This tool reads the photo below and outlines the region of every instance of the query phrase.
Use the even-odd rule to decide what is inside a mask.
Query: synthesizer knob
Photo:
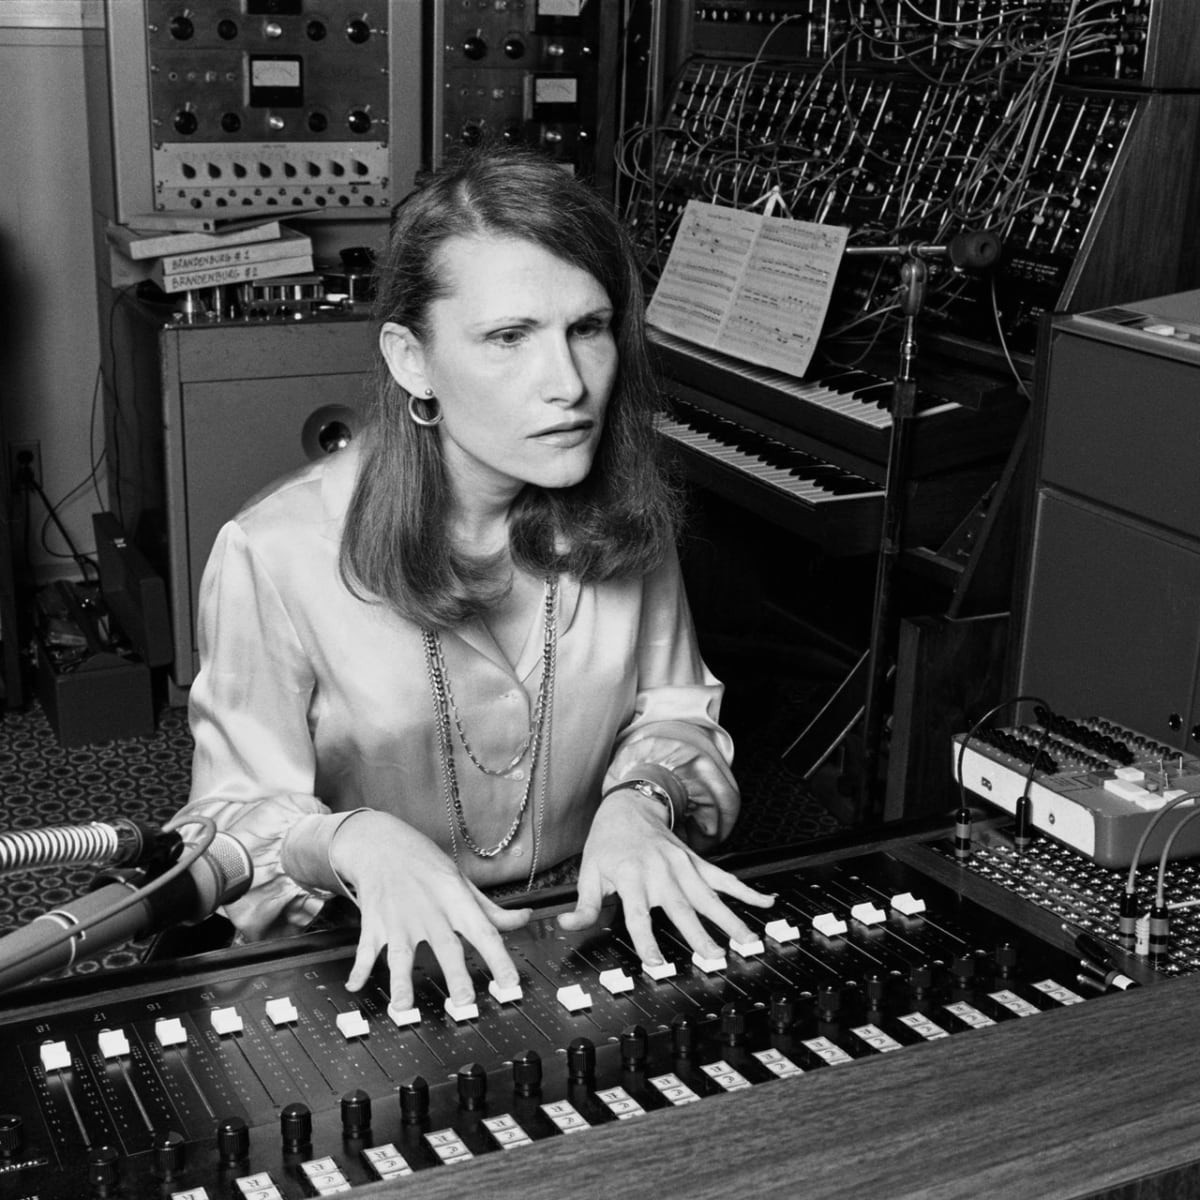
[[[595,1046],[589,1039],[580,1037],[572,1040],[567,1049],[568,1078],[573,1082],[580,1083],[589,1083],[594,1080],[596,1060]]]
[[[280,1124],[281,1136],[285,1152],[297,1153],[312,1142],[312,1112],[304,1103],[295,1102],[285,1106],[280,1112]]]
[[[155,1135],[152,1147],[153,1169],[158,1176],[164,1180],[171,1180],[180,1172],[184,1164],[186,1152],[185,1139],[180,1133],[172,1130],[164,1130]]]
[[[108,1196],[116,1186],[119,1176],[119,1155],[115,1146],[101,1145],[92,1148],[88,1153],[87,1164],[88,1180],[93,1189],[93,1193],[98,1196]]]
[[[0,1114],[0,1158],[10,1158],[20,1151],[24,1141],[23,1126],[23,1120],[18,1114]]]
[[[464,55],[472,61],[477,61],[485,57],[488,49],[486,41],[477,35],[471,35],[464,40],[462,48]]]
[[[363,1089],[355,1089],[343,1095],[340,1106],[343,1136],[350,1139],[360,1138],[371,1130],[372,1122],[372,1104],[370,1096]]]
[[[647,1034],[645,1028],[640,1025],[634,1025],[621,1033],[619,1043],[622,1068],[629,1070],[640,1070],[644,1068],[647,1054]]]
[[[428,1118],[430,1100],[428,1083],[422,1076],[417,1075],[399,1086],[399,1098],[402,1123],[407,1124],[419,1124]]]
[[[512,1063],[513,1087],[516,1095],[526,1097],[534,1096],[540,1093],[543,1073],[540,1054],[533,1050],[527,1050],[515,1055]]]
[[[738,1003],[730,1002],[722,1006],[720,1025],[722,1042],[730,1046],[740,1045],[745,1039],[746,1029],[746,1016],[744,1011]]]
[[[683,1014],[678,1014],[672,1018],[671,1025],[672,1050],[676,1057],[685,1058],[690,1057],[696,1048],[697,1034],[696,1026],[688,1016]]]
[[[457,1088],[460,1107],[465,1110],[473,1111],[482,1107],[486,1099],[487,1091],[487,1075],[485,1069],[477,1063],[470,1063],[461,1067],[457,1073]]]
[[[250,1136],[248,1126],[243,1118],[232,1116],[219,1121],[216,1134],[218,1155],[222,1164],[232,1164],[244,1161],[249,1155]]]

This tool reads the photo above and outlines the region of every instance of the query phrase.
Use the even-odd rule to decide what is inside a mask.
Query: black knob
[[[239,114],[232,112],[225,112],[221,117],[219,122],[223,131],[229,133],[237,133],[241,128],[241,118]]]
[[[429,1084],[422,1076],[418,1075],[399,1086],[399,1097],[402,1122],[406,1124],[418,1124],[427,1119],[429,1112]]]
[[[349,41],[355,44],[363,44],[370,38],[371,32],[369,24],[360,18],[349,20],[346,27],[346,35]]]
[[[463,47],[463,53],[468,59],[476,61],[486,56],[488,47],[484,39],[477,35],[471,35],[464,40]]]
[[[514,35],[511,35],[505,39],[503,46],[503,51],[506,57],[515,60],[523,57],[526,49],[525,44],[520,38]]]
[[[175,130],[182,135],[189,135],[195,133],[198,127],[198,121],[193,111],[184,109],[179,111],[175,114],[173,122]]]
[[[280,1112],[280,1123],[281,1135],[285,1151],[295,1152],[310,1144],[312,1136],[312,1117],[310,1109],[303,1103],[295,1102],[285,1106]]]
[[[305,30],[306,36],[313,41],[323,41],[327,35],[327,29],[323,21],[313,19],[306,24]]]
[[[21,1149],[24,1140],[23,1131],[23,1119],[18,1114],[0,1114],[0,1157],[7,1158],[11,1157]]]
[[[470,1111],[478,1109],[483,1106],[487,1093],[487,1075],[485,1069],[477,1063],[470,1063],[461,1067],[457,1074],[457,1087],[460,1107]]]
[[[249,1129],[244,1119],[236,1116],[232,1116],[223,1119],[218,1123],[216,1135],[218,1155],[222,1163],[231,1164],[243,1161],[248,1157],[250,1141]]]
[[[1008,977],[1017,965],[1018,953],[1016,946],[1009,942],[1003,942],[995,949],[994,958],[998,973],[1003,977]]]
[[[865,989],[868,1002],[871,1009],[877,1009],[882,1005],[886,992],[886,976],[878,972],[873,972],[867,976]]]
[[[525,1050],[514,1056],[512,1064],[513,1084],[514,1092],[519,1096],[528,1097],[536,1095],[540,1092],[543,1072],[540,1054],[533,1050]]]
[[[188,40],[193,37],[195,31],[193,22],[188,17],[180,15],[171,19],[168,28],[171,36],[180,41]]]
[[[371,130],[373,123],[371,116],[361,109],[351,110],[347,118],[347,123],[351,131],[357,134],[366,134]]]
[[[742,1007],[733,1001],[724,1005],[721,1010],[721,1038],[724,1043],[731,1046],[739,1045],[745,1040],[746,1026],[746,1017]]]
[[[797,1002],[795,996],[789,993],[777,993],[771,996],[769,1011],[769,1024],[771,1029],[777,1032],[787,1031],[795,1023],[797,1015]]]
[[[155,1173],[164,1180],[171,1180],[183,1168],[186,1152],[184,1135],[172,1130],[166,1130],[155,1134],[152,1146],[153,1165]]]
[[[833,983],[820,986],[817,993],[817,1006],[820,1017],[825,1020],[831,1020],[836,1016],[840,1009],[842,1001],[842,989]]]
[[[911,968],[909,974],[909,985],[914,993],[919,996],[925,994],[933,985],[933,970],[931,965],[927,963],[918,963]]]
[[[647,1034],[645,1028],[640,1025],[635,1025],[620,1033],[619,1044],[621,1060],[623,1068],[629,1070],[639,1070],[644,1066],[647,1054]]]
[[[315,133],[324,133],[328,126],[328,118],[324,113],[318,112],[311,112],[307,118],[307,124],[310,130]],[[309,164],[309,174],[315,174],[312,168],[316,164]]]
[[[675,1057],[688,1058],[696,1049],[697,1033],[696,1027],[688,1015],[678,1014],[672,1018],[671,1025],[672,1047]]]
[[[372,1122],[372,1103],[369,1095],[363,1089],[356,1089],[347,1093],[342,1097],[340,1106],[343,1134],[345,1138],[357,1138],[370,1131]]]
[[[217,28],[217,34],[222,40],[229,41],[237,37],[238,33],[238,27],[236,22],[227,18],[218,21]]]
[[[119,1156],[116,1148],[108,1145],[100,1145],[91,1149],[88,1154],[87,1165],[88,1182],[97,1193],[104,1195],[117,1184],[119,1176]]]
[[[480,144],[483,139],[483,129],[477,122],[467,122],[463,125],[460,135],[460,140],[464,146],[475,146]]]
[[[951,964],[951,973],[961,982],[965,983],[974,979],[976,968],[976,962],[974,956],[970,954],[960,954],[953,957]]]
[[[567,1049],[567,1063],[569,1079],[573,1082],[589,1083],[594,1078],[596,1058],[595,1046],[589,1039],[580,1037],[572,1040]]]

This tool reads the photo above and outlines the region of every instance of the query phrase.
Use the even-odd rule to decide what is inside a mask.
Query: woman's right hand
[[[427,941],[441,968],[450,1002],[465,1006],[476,997],[460,935],[478,951],[499,988],[519,986],[519,975],[500,935],[528,923],[531,909],[507,910],[496,905],[459,871],[455,863],[431,840],[401,820],[384,812],[360,812],[341,824],[331,843],[330,862],[335,871],[353,889],[360,911],[360,934],[356,955],[346,984],[349,991],[361,990],[385,946],[390,977],[390,1005],[397,1010],[413,1008],[413,962],[417,945]]]

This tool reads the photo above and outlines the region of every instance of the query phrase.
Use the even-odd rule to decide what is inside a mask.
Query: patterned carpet
[[[0,830],[21,830],[102,820],[119,814],[161,826],[180,806],[187,796],[192,745],[183,708],[163,708],[154,737],[126,739],[73,749],[62,749],[37,702],[24,711],[4,711],[0,723]],[[742,817],[725,848],[735,850],[785,846],[835,832],[840,825],[809,792],[805,783],[779,760],[778,749],[797,728],[789,703],[773,706],[771,718],[754,720],[739,741],[735,767],[744,796]],[[43,868],[0,876],[0,936],[7,934],[53,906],[67,903],[86,891],[94,873],[90,868]],[[94,960],[81,961],[72,972],[82,974],[136,964],[148,943],[137,942],[110,949]]]

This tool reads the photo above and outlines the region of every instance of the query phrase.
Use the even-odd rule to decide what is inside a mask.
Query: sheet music
[[[811,361],[829,306],[833,285],[849,232],[845,227],[808,223],[694,201],[688,203],[668,261],[646,312],[650,323],[667,332],[715,350],[802,378]]]

